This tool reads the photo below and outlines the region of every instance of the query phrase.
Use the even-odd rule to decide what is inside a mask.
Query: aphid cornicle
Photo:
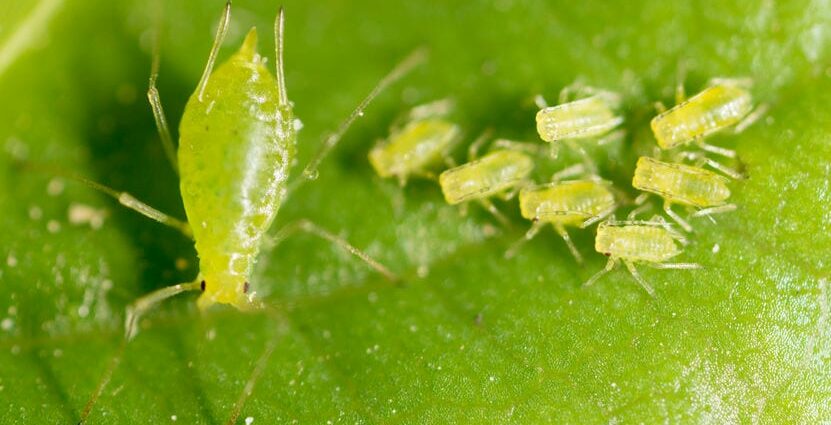
[[[568,234],[566,227],[577,227],[584,228],[604,218],[613,212],[616,207],[615,199],[607,184],[593,180],[572,180],[528,187],[521,189],[519,193],[519,204],[522,217],[533,221],[533,225],[524,236],[506,252],[506,257],[511,257],[520,245],[536,236],[543,226],[550,223],[559,235],[563,238],[572,254],[578,263],[583,263],[582,256],[577,249]]]
[[[742,131],[756,120],[764,113],[765,107],[758,108],[754,113],[752,96],[747,87],[750,82],[730,79],[714,79],[707,88],[689,99],[684,100],[683,85],[679,85],[677,96],[679,103],[670,109],[662,112],[651,120],[651,127],[658,145],[662,149],[670,149],[696,141],[702,149],[728,157],[735,157],[735,151],[706,144],[702,141],[706,136],[735,125],[736,132]]]
[[[682,253],[677,243],[685,243],[683,237],[671,228],[668,223],[654,220],[652,221],[625,221],[619,222],[609,221],[601,223],[598,227],[595,242],[595,250],[609,257],[606,267],[590,278],[583,286],[588,286],[592,284],[605,274],[612,270],[621,262],[626,266],[632,276],[651,296],[655,297],[655,290],[641,277],[634,264],[640,263],[659,269],[696,269],[701,267],[694,263],[666,263],[671,259]]]
[[[446,118],[453,107],[450,100],[441,100],[413,108],[407,116],[407,121],[403,126],[393,125],[389,137],[372,148],[368,155],[370,163],[381,178],[396,177],[403,187],[411,176],[431,178],[436,177],[430,169],[447,159],[451,149],[459,142],[462,133],[460,127]]]
[[[444,171],[439,175],[439,183],[445,199],[449,204],[454,205],[470,201],[478,201],[502,223],[507,223],[507,219],[498,211],[489,198],[493,196],[501,195],[506,199],[512,197],[516,189],[526,182],[534,167],[534,162],[529,156],[521,152],[510,150],[497,150],[487,154],[481,158]]]
[[[127,308],[125,343],[135,336],[141,315],[159,302],[185,291],[202,290],[197,305],[203,310],[215,304],[228,304],[243,311],[260,306],[250,290],[249,278],[261,247],[268,238],[266,234],[287,194],[289,171],[294,161],[297,134],[291,104],[287,97],[283,68],[283,13],[282,8],[275,23],[276,63],[276,79],[265,66],[265,60],[256,51],[257,36],[255,29],[251,29],[238,51],[214,71],[213,66],[230,21],[230,0],[226,5],[206,67],[194,93],[187,102],[181,121],[178,156],[172,148],[172,140],[155,85],[158,71],[158,54],[154,55],[148,95],[163,143],[180,175],[180,189],[189,225],[164,214],[129,195],[83,179],[85,183],[114,197],[122,204],[164,224],[170,225],[193,237],[200,262],[198,276],[191,282],[165,287],[140,298]],[[306,178],[316,176],[316,167],[375,95],[423,60],[424,51],[418,50],[403,61],[374,88],[358,107],[323,144],[304,171]],[[390,279],[396,278],[389,270],[344,240],[328,232],[307,220],[301,220],[283,227],[274,239],[278,241],[297,231],[304,231],[327,240],[347,250]],[[82,413],[82,423],[106,384],[115,365],[114,361]]]
[[[684,164],[664,162],[648,157],[639,157],[632,182],[633,187],[639,190],[659,195],[664,199],[664,211],[675,221],[687,231],[693,230],[689,223],[672,210],[672,204],[678,204],[698,209],[692,216],[708,216],[712,214],[735,210],[736,206],[726,202],[731,195],[727,179],[708,170]]]

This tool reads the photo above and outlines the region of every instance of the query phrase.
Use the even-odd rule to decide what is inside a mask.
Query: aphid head
[[[201,310],[205,310],[216,304],[229,304],[238,309],[244,311],[248,311],[258,309],[262,307],[261,303],[257,301],[251,291],[249,282],[236,277],[231,278],[227,276],[222,277],[216,276],[212,278],[208,276],[201,281],[202,294],[196,303]]]

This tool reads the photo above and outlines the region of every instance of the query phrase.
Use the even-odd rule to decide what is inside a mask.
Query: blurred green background
[[[289,94],[304,125],[298,146],[301,166],[320,142],[394,64],[418,45],[432,49],[429,62],[378,98],[322,167],[320,180],[304,185],[284,206],[275,226],[303,216],[334,230],[405,277],[392,285],[340,250],[302,235],[263,255],[251,285],[278,313],[245,314],[223,308],[201,316],[189,295],[178,298],[149,314],[90,416],[89,423],[225,423],[266,347],[275,347],[237,421],[263,423],[813,423],[831,421],[831,331],[829,327],[829,251],[831,247],[831,150],[829,133],[831,6],[826,0],[686,2],[643,0],[624,3],[508,0],[393,2],[324,0],[315,2],[287,1],[286,68]],[[193,245],[174,231],[147,220],[79,184],[22,167],[13,157],[59,166],[133,194],[160,209],[184,218],[175,175],[165,160],[145,97],[154,27],[154,1],[28,0],[0,5],[0,325],[0,423],[75,423],[121,341],[124,305],[153,289],[191,279],[197,271]],[[671,103],[676,74],[684,66],[688,92],[698,91],[711,76],[752,77],[757,100],[771,104],[770,114],[743,134],[715,136],[712,142],[737,149],[751,178],[731,184],[739,211],[696,223],[693,241],[679,261],[697,261],[706,267],[696,271],[642,271],[659,295],[653,300],[621,269],[589,288],[580,287],[607,259],[592,252],[593,230],[572,233],[589,264],[578,268],[560,239],[548,229],[510,261],[502,253],[530,225],[519,217],[515,201],[497,205],[512,218],[512,228],[502,228],[476,207],[466,216],[444,203],[434,182],[414,182],[404,188],[374,176],[365,155],[394,119],[414,104],[450,96],[459,101],[457,119],[470,137],[491,126],[499,136],[535,140],[533,94],[551,97],[576,78],[624,95],[627,137],[621,144],[591,149],[604,175],[633,196],[629,181],[637,156],[651,153],[654,142],[648,127],[655,100]],[[170,0],[159,3],[162,30],[160,92],[174,127],[201,73],[223,5],[222,0]],[[278,3],[237,0],[221,60],[235,50],[250,25],[260,28],[261,52],[272,57],[271,27]],[[566,155],[557,162],[541,160],[538,181],[575,158]]]

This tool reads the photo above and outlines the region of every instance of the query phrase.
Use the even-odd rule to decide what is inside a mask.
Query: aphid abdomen
[[[651,126],[658,145],[663,149],[668,149],[685,144],[693,140],[738,123],[752,110],[752,96],[747,90],[736,85],[718,84],[708,88],[686,101],[653,118]]]
[[[457,204],[468,200],[485,198],[512,188],[526,179],[533,169],[534,163],[529,156],[520,152],[507,150],[501,150],[490,153],[482,158],[442,172],[438,179],[446,201],[450,204]]]
[[[615,115],[609,102],[602,95],[596,95],[587,98],[551,107],[542,108],[536,115],[537,131],[543,141],[550,142],[566,139],[592,138],[605,134],[622,122],[622,118]]]
[[[544,221],[569,225],[578,225],[587,219],[598,215],[614,206],[615,201],[613,196],[606,186],[597,182],[585,180],[578,180],[537,186],[520,190],[519,199],[521,213],[524,218],[535,221]]]
[[[370,163],[380,177],[401,176],[405,177],[411,174],[420,172],[442,160],[443,156],[458,139],[461,131],[457,125],[442,119],[434,118],[415,121],[408,124],[401,130],[392,134],[387,143],[381,144],[373,148],[369,154]]]
[[[656,263],[664,262],[681,253],[672,236],[666,229],[657,226],[641,225],[620,225],[601,223],[598,227],[595,243],[596,251],[612,257],[626,260],[651,262]]]
[[[207,307],[214,303],[230,303],[241,309],[248,304],[245,285],[260,247],[261,239],[276,215],[285,192],[289,169],[294,157],[296,136],[290,107],[279,103],[280,96],[277,81],[264,66],[264,61],[256,52],[256,33],[252,28],[238,52],[211,74],[200,98],[198,90],[188,101],[180,125],[179,166],[181,173],[181,192],[187,216],[192,227],[199,257],[201,274],[206,283],[204,292],[199,301],[200,307]]]
[[[648,157],[640,157],[637,163],[632,184],[635,188],[639,190],[658,194],[670,202],[702,208],[723,205],[730,196],[730,191],[727,185],[727,179],[713,172],[697,167],[682,164],[662,162]]]

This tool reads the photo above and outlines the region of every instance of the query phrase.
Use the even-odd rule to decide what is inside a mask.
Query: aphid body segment
[[[603,275],[612,270],[621,262],[625,265],[633,277],[651,296],[655,295],[654,289],[642,278],[635,267],[635,263],[643,263],[654,268],[665,269],[693,269],[701,267],[694,263],[666,263],[671,259],[682,253],[679,243],[685,243],[684,239],[665,222],[655,221],[648,222],[642,221],[626,221],[624,222],[603,222],[598,227],[595,242],[596,251],[610,257],[606,267],[600,271],[587,281],[585,285],[590,285],[596,281]]]
[[[533,160],[527,155],[521,152],[509,150],[498,150],[488,154],[481,158],[447,170],[441,173],[439,177],[439,183],[446,201],[452,205],[472,200],[480,200],[499,194],[508,192],[527,180],[534,167]]]
[[[264,66],[264,59],[256,52],[257,32],[252,28],[238,52],[212,73],[202,92],[195,92],[188,101],[181,120],[178,158],[181,177],[181,192],[188,220],[191,224],[196,247],[200,260],[200,281],[206,282],[197,304],[203,309],[217,303],[227,303],[241,309],[250,307],[247,284],[264,235],[274,219],[285,195],[290,166],[294,160],[296,137],[291,104],[283,101],[285,95],[274,77]]]
[[[639,190],[659,195],[665,200],[664,209],[667,213],[686,230],[691,230],[690,225],[671,210],[672,204],[679,204],[693,207],[700,209],[694,214],[698,216],[728,211],[735,209],[735,205],[725,203],[731,194],[726,178],[708,170],[684,164],[664,162],[647,157],[640,157],[637,163],[632,183],[633,187]]]
[[[607,184],[592,180],[574,180],[547,184],[524,188],[520,190],[519,197],[520,210],[523,217],[534,222],[531,228],[522,239],[509,250],[506,256],[510,257],[519,245],[533,238],[545,224],[551,224],[555,230],[565,241],[578,263],[582,263],[582,257],[567,233],[566,226],[584,227],[607,216],[613,212],[616,206],[616,202]]]
[[[378,175],[385,178],[390,177],[397,177],[402,185],[412,176],[432,177],[431,168],[442,162],[461,137],[461,130],[459,126],[446,118],[448,108],[445,101],[416,107],[410,115],[411,119],[401,128],[393,128],[388,139],[376,145],[369,153],[369,160]]]
[[[753,110],[752,97],[749,91],[738,82],[731,80],[720,80],[691,98],[658,115],[651,120],[651,127],[659,147],[663,149],[668,149],[687,144],[694,140],[701,139],[720,130],[740,123]]]
[[[600,92],[589,97],[549,107],[542,108],[536,115],[537,131],[542,140],[550,143],[570,139],[582,139],[598,137],[604,135],[622,123],[623,119],[613,111],[618,108],[620,102],[616,94],[605,92]]]

